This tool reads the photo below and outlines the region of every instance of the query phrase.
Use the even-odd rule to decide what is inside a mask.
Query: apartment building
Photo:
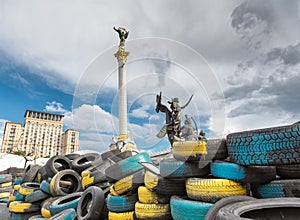
[[[23,127],[22,124],[13,122],[7,122],[5,126],[1,152],[12,152],[20,150],[29,153],[33,154],[37,158],[41,157],[45,157],[57,155],[62,155],[66,154],[71,153],[78,150],[78,146],[79,132],[78,130],[69,129],[63,132],[63,115],[37,111],[31,110],[26,110],[24,117],[25,119]]]

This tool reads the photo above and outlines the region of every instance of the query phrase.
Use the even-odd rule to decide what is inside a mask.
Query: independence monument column
[[[124,27],[120,27],[118,28],[114,27],[114,30],[119,33],[120,42],[118,50],[114,55],[117,58],[118,62],[118,81],[119,79],[118,88],[118,96],[119,118],[119,131],[118,140],[126,140],[128,137],[128,131],[127,110],[127,102],[126,81],[126,74],[125,65],[129,52],[125,50],[125,40],[128,36],[129,31],[127,31]]]

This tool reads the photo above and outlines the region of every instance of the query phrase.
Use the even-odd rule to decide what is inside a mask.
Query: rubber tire
[[[86,171],[84,171],[88,173],[82,177],[82,188],[85,189],[90,186],[96,185],[96,184],[107,181],[106,176],[106,175],[99,171],[90,172]]]
[[[6,187],[11,187],[12,186],[12,182],[11,181],[9,182],[1,183],[0,185],[0,189]]]
[[[15,201],[24,201],[25,199],[25,195],[23,195],[18,192],[17,191],[15,198],[14,202]]]
[[[170,199],[170,196],[169,196],[158,194],[155,192],[153,192],[148,189],[144,186],[140,186],[138,189],[138,198],[140,203],[151,204],[165,204],[169,203]]]
[[[77,207],[77,211],[78,217],[77,215],[78,220],[91,220],[96,219],[94,220],[100,219],[105,202],[104,198],[104,194],[102,190],[96,186],[92,186],[85,190],[80,199]]]
[[[31,182],[25,182],[27,183],[23,183],[19,189],[18,191],[21,195],[25,195],[25,196],[31,193],[40,189],[40,185],[39,183]]]
[[[72,193],[79,192],[81,189],[81,178],[78,173],[73,170],[68,169],[66,170],[61,171],[54,176],[51,181],[50,186],[50,190],[52,195],[55,196],[63,196]],[[70,181],[73,183],[73,187],[69,189],[62,187],[61,186],[60,182],[61,180],[65,180]]]
[[[40,185],[40,189],[44,192],[50,195],[51,195],[50,186],[50,184],[46,181],[44,179]]]
[[[74,193],[67,195],[63,196],[56,200],[52,201],[52,202],[50,205],[49,209],[52,216],[56,215],[56,214],[68,209],[73,208],[73,209],[77,209],[78,204],[83,192],[76,192],[78,193]]]
[[[293,164],[289,165],[284,165],[278,166],[276,167],[277,173],[277,175],[281,177],[283,179],[300,179],[300,164]]]
[[[144,182],[146,187],[151,191],[153,191],[159,194],[170,196],[173,195],[186,195],[186,191],[185,180],[184,178],[176,179],[166,179],[149,171],[146,171],[145,176]]]
[[[117,149],[113,149],[115,150],[105,152],[101,154],[101,157],[103,161],[109,159],[107,158],[113,157],[120,153],[121,153],[121,151]]]
[[[45,218],[50,218],[51,216],[50,209],[50,205],[56,200],[60,198],[61,197],[51,197],[47,199],[41,203],[41,215]]]
[[[137,219],[135,217],[134,211],[126,212],[123,213],[111,212],[109,210],[108,215],[108,219],[111,220],[133,220]]]
[[[49,218],[49,220],[75,220],[77,216],[76,211],[75,213],[75,209],[71,208],[69,209],[67,209]]]
[[[23,177],[22,182],[23,183],[30,182],[34,182],[36,178],[40,168],[42,168],[38,165],[30,165],[26,168],[25,173]]]
[[[244,166],[233,163],[222,161],[216,161],[211,163],[211,174],[216,177],[233,180],[236,181],[244,183],[266,183],[276,179],[276,167],[274,166]]]
[[[100,154],[96,153],[88,153],[83,155],[82,155],[72,161],[72,169],[76,171],[77,173],[81,174],[82,171],[93,165],[93,163],[97,163],[102,162],[102,159]]]
[[[36,202],[42,201],[50,197],[50,195],[46,193],[45,194],[42,190],[38,190],[34,192],[33,192],[25,197],[25,202],[33,203]]]
[[[11,220],[27,220],[31,218],[29,217],[36,216],[38,213],[39,215],[39,212],[23,213],[13,213],[12,211],[11,216]]]
[[[71,161],[75,160],[76,159],[81,156],[80,154],[73,153],[65,155],[63,155]]]
[[[214,203],[221,199],[229,196],[238,195],[246,195],[246,190],[241,184],[231,180],[223,179],[209,179],[193,178],[189,178],[186,182],[186,186],[187,194],[189,198],[194,200],[207,202]]]
[[[213,205],[212,203],[203,202],[199,201],[188,200],[188,199],[176,196],[172,196],[170,201],[171,211],[171,212],[173,219],[181,219],[198,220],[202,219],[203,220],[205,216],[208,211]]]
[[[40,215],[33,215],[35,216],[31,216],[28,220],[44,220],[49,218],[44,218]]]
[[[260,185],[256,185],[252,184],[251,186],[251,190],[254,198],[261,198],[265,199],[272,198],[293,197],[300,197],[300,179],[288,179],[286,180],[275,180],[265,184]]]
[[[252,200],[256,199],[255,198],[248,196],[231,196],[222,199],[218,201],[214,204],[213,205],[208,211],[205,216],[204,220],[215,220],[217,214],[220,209],[225,206],[233,203],[245,201]]]
[[[137,190],[139,186],[144,185],[144,174],[145,174],[144,170],[141,170],[129,176],[125,177],[114,183],[113,187],[114,187],[115,192],[119,195],[133,194],[137,193]]]
[[[180,161],[197,162],[199,161],[203,154],[207,154],[206,141],[201,141],[192,141],[178,142],[174,142],[173,145],[172,149],[173,151],[173,155],[175,159]]]
[[[283,219],[282,217],[284,216],[284,219],[299,219],[300,205],[300,198],[273,198],[271,199],[256,200],[252,200],[246,201],[233,203],[228,205],[221,208],[217,214],[216,220],[231,220],[250,219],[253,217],[247,216],[247,212],[251,213],[256,210],[262,213],[258,216],[256,215],[255,219]],[[282,212],[284,208],[293,208],[298,210],[289,211],[284,214]],[[276,208],[280,209],[278,215],[274,218],[274,209]],[[267,216],[266,213],[270,209],[272,209],[273,216]],[[286,216],[290,214],[292,216]]]
[[[138,171],[144,168],[143,167],[143,166],[138,163],[141,162],[152,162],[150,156],[145,152],[138,154],[135,155],[118,162],[117,164],[114,164],[106,169],[105,171],[105,175],[106,175],[108,181],[112,183],[117,181]]]
[[[20,213],[25,213],[36,212],[40,210],[40,205],[38,204],[28,203],[24,202],[14,201],[15,202],[11,202],[9,206],[9,212]]]
[[[12,175],[10,174],[1,174],[0,177],[0,183],[2,183],[11,182],[12,180]]]
[[[137,219],[150,220],[170,220],[172,219],[171,215],[170,206],[169,204],[146,204],[138,202],[136,202],[135,207],[135,214],[137,218]]]
[[[207,176],[210,172],[209,164],[201,169],[199,168],[197,164],[188,162],[178,161],[174,159],[165,159],[161,160],[159,165],[160,171],[160,175],[165,178],[172,178],[193,177],[203,177]]]
[[[11,187],[6,187],[0,188],[0,193],[7,192],[12,192],[12,187],[10,186]]]
[[[41,168],[40,172],[43,180],[47,180],[50,176],[52,178],[54,175],[63,170],[69,169],[73,168],[71,166],[71,162],[69,159],[64,156],[56,155],[58,156],[51,157],[47,162],[44,167],[45,168]],[[62,166],[58,168],[55,165],[55,163],[60,163]]]
[[[285,164],[300,163],[300,123],[296,123],[291,125],[247,131],[229,134],[226,138],[229,156],[232,161],[241,165],[278,165]]]
[[[106,202],[108,210],[112,212],[125,212],[134,211],[135,207],[135,203],[138,201],[138,197],[137,194],[130,195],[125,197],[117,196],[113,196],[109,194],[106,199]]]

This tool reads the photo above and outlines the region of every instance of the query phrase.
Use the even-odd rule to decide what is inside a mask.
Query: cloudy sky
[[[64,114],[65,128],[80,129],[80,149],[107,150],[112,136],[118,134],[117,77],[117,61],[113,55],[117,50],[119,39],[112,26],[125,26],[130,32],[125,46],[130,53],[126,64],[127,78],[129,129],[139,148],[144,150],[159,151],[170,147],[166,137],[162,140],[154,137],[164,123],[164,114],[155,112],[155,95],[162,91],[164,104],[173,97],[179,97],[180,103],[184,104],[193,93],[193,101],[183,112],[183,116],[187,114],[194,118],[199,128],[204,129],[209,137],[223,136],[231,132],[293,123],[300,120],[300,27],[300,4],[298,0],[285,1],[281,0],[259,0],[243,1],[237,0],[217,1],[168,0],[140,1],[129,0],[115,1],[85,0],[40,1],[36,0],[19,1],[15,0],[0,0],[0,135],[1,141],[6,120],[23,123],[25,110],[30,109]]]

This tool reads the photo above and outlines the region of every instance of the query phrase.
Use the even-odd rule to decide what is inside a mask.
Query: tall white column
[[[119,116],[119,134],[122,135],[126,135],[128,134],[128,130],[127,125],[128,127],[127,112],[127,100],[126,81],[126,74],[125,63],[122,59],[118,61],[119,65],[119,70],[118,78],[119,76],[118,92],[118,96]]]
[[[121,42],[119,46],[119,47],[118,51],[114,54],[118,61],[118,73],[119,71],[118,78],[119,79],[118,86],[118,96],[119,116],[119,135],[118,139],[127,139],[128,135],[128,130],[127,109],[127,102],[126,81],[126,69],[125,69],[127,57],[129,54],[129,52],[125,50],[124,42]]]

